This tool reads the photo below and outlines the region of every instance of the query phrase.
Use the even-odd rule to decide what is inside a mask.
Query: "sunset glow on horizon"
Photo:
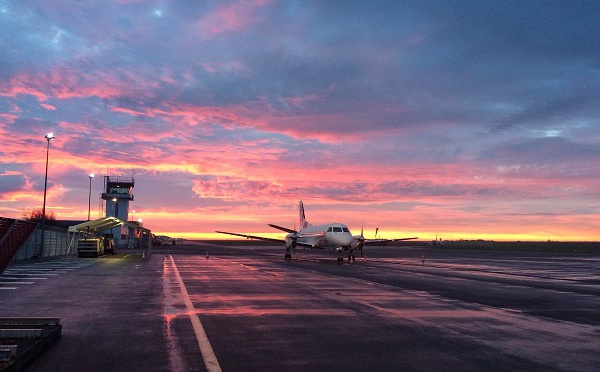
[[[46,155],[46,132],[55,133],[50,144],[46,209],[60,219],[87,220],[90,177],[92,172],[92,219],[103,215],[99,200],[105,174],[136,177],[130,209],[153,233],[192,239],[230,239],[213,231],[229,231],[280,238],[286,234],[266,226],[270,223],[295,228],[299,199],[304,202],[307,220],[314,224],[342,221],[357,235],[363,225],[366,238],[372,238],[378,227],[383,238],[419,236],[420,240],[458,239],[600,241],[600,27],[600,5],[592,1],[564,2],[357,2],[242,0],[190,3],[121,0],[60,2],[0,0],[0,44],[4,53],[0,61],[0,217],[22,218],[24,212],[42,206]]]

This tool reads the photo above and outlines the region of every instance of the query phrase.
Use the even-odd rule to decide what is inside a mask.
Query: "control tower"
[[[104,191],[100,197],[105,201],[105,217],[116,217],[124,221],[128,221],[129,202],[135,200],[132,192],[134,185],[134,178],[130,177],[114,176],[108,175],[104,177]],[[127,245],[127,239],[128,233],[126,228],[117,227],[112,229],[113,238],[117,247],[122,247]]]

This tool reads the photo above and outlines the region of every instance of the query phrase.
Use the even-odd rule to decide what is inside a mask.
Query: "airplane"
[[[332,248],[338,252],[337,264],[341,264],[344,260],[344,252],[348,252],[348,262],[355,262],[355,256],[354,252],[358,250],[362,257],[364,245],[373,245],[389,242],[419,239],[417,237],[390,239],[365,239],[361,227],[361,234],[353,236],[346,225],[339,223],[332,223],[314,226],[306,221],[304,208],[302,200],[299,203],[299,230],[291,229],[273,224],[267,224],[271,227],[288,233],[285,239],[277,239],[244,234],[220,231],[215,231],[218,233],[260,240],[284,243],[286,248],[285,259],[290,260],[293,252],[297,246],[313,249],[321,249]]]

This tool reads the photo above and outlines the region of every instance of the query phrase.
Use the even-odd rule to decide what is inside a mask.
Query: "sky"
[[[310,1],[246,0],[219,1],[65,0],[0,0],[0,217],[21,218],[24,212],[42,206],[48,131],[55,133],[49,149],[47,208],[59,219],[87,220],[90,172],[97,174],[92,180],[92,218],[99,217],[104,175],[135,176],[131,220],[141,219],[154,233],[189,238],[214,238],[214,230],[281,236],[282,232],[268,228],[267,223],[295,227],[299,199],[303,201],[309,223],[343,222],[357,235],[363,225],[367,239],[379,228],[381,238],[418,236],[422,239],[571,240],[600,241],[600,3],[596,1]]]

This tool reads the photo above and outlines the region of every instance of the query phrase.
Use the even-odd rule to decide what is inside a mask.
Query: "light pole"
[[[94,173],[90,173],[89,176],[89,189],[88,208],[88,221],[90,221],[91,203],[91,196],[92,178],[94,177]]]
[[[45,139],[47,140],[47,150],[45,174],[44,191],[43,201],[42,216],[42,224],[41,239],[40,252],[39,251],[40,258],[43,254],[44,247],[45,231],[45,226],[46,214],[45,216],[46,201],[47,185],[48,171],[49,149],[50,141],[55,138],[52,132],[45,135]]]

